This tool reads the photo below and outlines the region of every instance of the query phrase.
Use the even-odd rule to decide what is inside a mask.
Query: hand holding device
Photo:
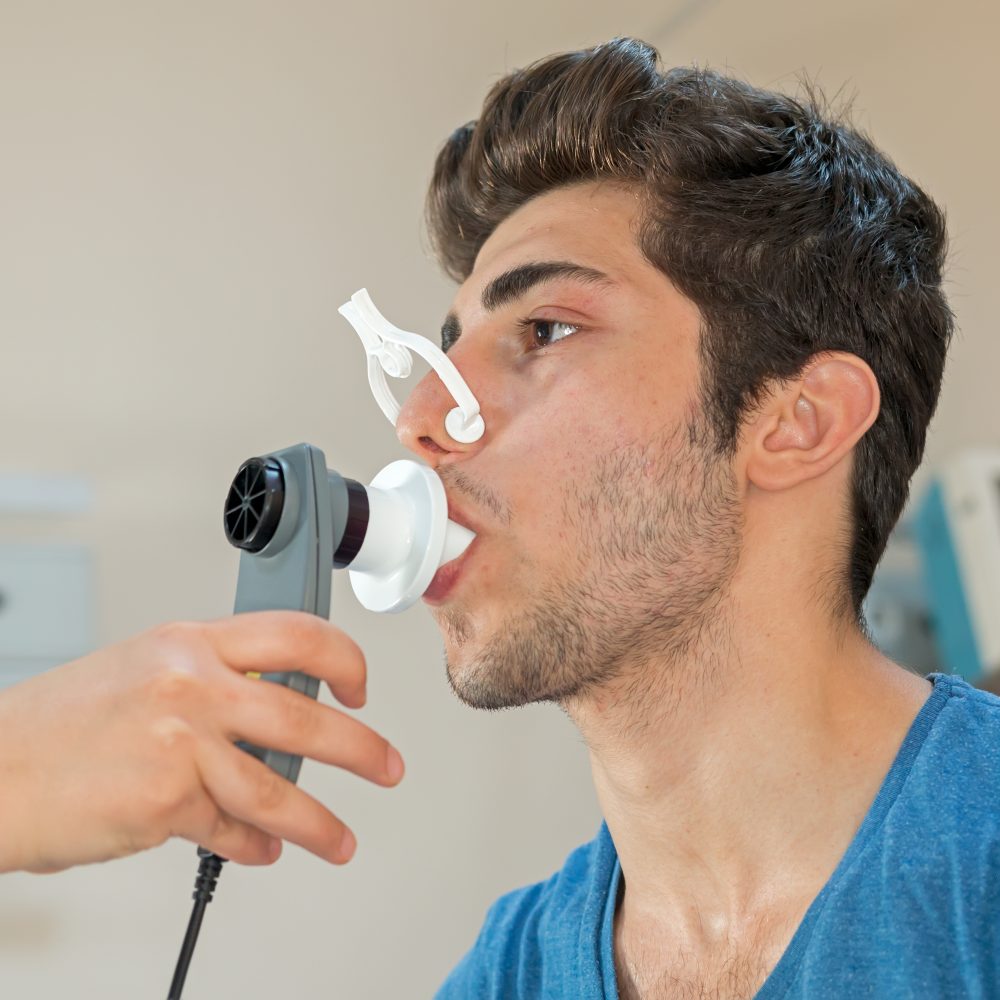
[[[303,672],[318,684],[324,681],[341,705],[358,709],[365,701],[365,661],[357,645],[342,631],[313,615],[281,611],[246,614],[214,622],[165,625],[0,692],[0,809],[4,826],[0,846],[0,870],[56,871],[78,864],[115,858],[155,846],[171,836],[181,836],[245,864],[266,864],[276,859],[281,840],[289,840],[334,863],[348,860],[354,840],[341,820],[320,803],[233,745],[236,738],[341,767],[380,785],[391,786],[401,778],[402,764],[385,739],[350,715],[278,686],[249,679],[247,673],[284,668]]]

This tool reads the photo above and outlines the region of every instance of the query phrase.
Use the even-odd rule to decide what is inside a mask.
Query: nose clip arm
[[[457,404],[446,416],[445,429],[452,439],[460,443],[473,443],[482,437],[485,427],[478,402],[455,366],[440,349],[425,337],[399,329],[384,318],[371,301],[366,289],[360,289],[338,310],[351,324],[360,337],[367,355],[369,383],[376,400],[394,428],[400,412],[400,406],[386,380],[386,375],[397,378],[406,378],[412,371],[411,350],[423,357],[433,368]]]

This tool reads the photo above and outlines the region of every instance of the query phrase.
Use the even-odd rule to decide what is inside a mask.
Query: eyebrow
[[[556,278],[568,278],[582,284],[612,287],[616,283],[606,274],[596,269],[568,261],[542,261],[523,264],[506,271],[490,281],[482,292],[481,300],[484,310],[492,312],[519,299],[537,285]],[[447,351],[459,337],[462,329],[460,321],[454,312],[449,312],[442,326],[441,333],[442,350]]]

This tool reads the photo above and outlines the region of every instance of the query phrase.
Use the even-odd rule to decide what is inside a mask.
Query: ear
[[[813,357],[798,378],[779,385],[759,412],[746,436],[748,479],[760,489],[773,491],[786,489],[822,475],[847,455],[876,419],[880,405],[880,393],[877,379],[869,366],[857,356],[844,352],[829,352]]]

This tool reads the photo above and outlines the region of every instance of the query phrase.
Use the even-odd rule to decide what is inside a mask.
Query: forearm
[[[17,686],[0,691],[0,873],[32,868],[31,845],[34,840],[32,807],[25,789],[25,772],[20,734],[22,721],[17,716],[15,700]]]

